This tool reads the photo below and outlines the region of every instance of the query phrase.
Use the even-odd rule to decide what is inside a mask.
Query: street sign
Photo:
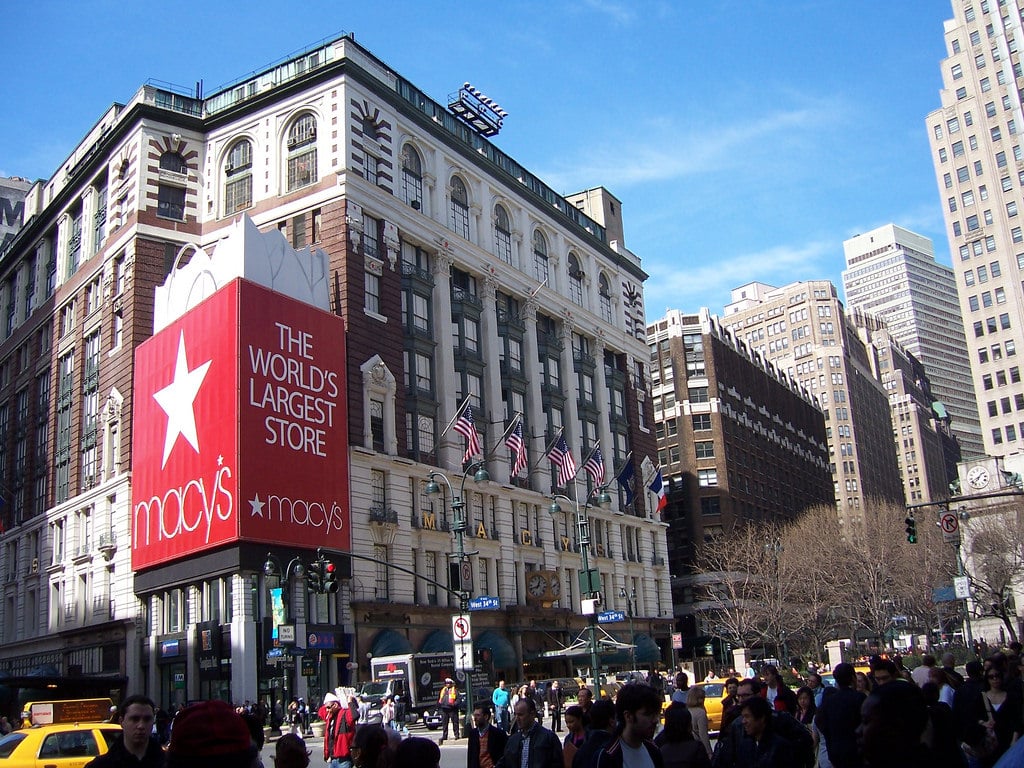
[[[294,625],[284,624],[278,625],[278,640],[283,643],[294,643],[296,638],[295,627]]]
[[[452,626],[455,668],[461,670],[471,670],[474,665],[473,645],[471,634],[471,623],[469,615],[463,614],[454,614],[452,618]]]
[[[682,632],[674,632],[671,634],[672,640],[672,647],[677,650],[681,650],[683,647],[682,636]]]
[[[470,600],[468,606],[470,611],[485,610],[496,610],[500,609],[500,598],[491,596],[479,596]]]
[[[939,524],[943,534],[943,538],[946,543],[953,544],[959,543],[960,536],[959,531],[959,522],[956,513],[952,512],[945,512],[940,517]]]
[[[622,611],[609,610],[598,613],[597,618],[597,623],[608,623],[625,621],[626,617],[625,613]]]
[[[954,586],[954,593],[957,599],[968,599],[970,596],[970,588],[969,577],[965,576],[959,576],[953,578]]]
[[[455,669],[460,670],[474,670],[474,658],[473,643],[471,639],[455,645],[454,653]]]
[[[452,616],[452,623],[453,641],[456,643],[464,642],[470,639],[471,631],[471,626],[470,617],[465,614],[456,614]]]

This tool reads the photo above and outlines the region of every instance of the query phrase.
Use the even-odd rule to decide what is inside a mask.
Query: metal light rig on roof
[[[499,105],[470,84],[466,82],[457,92],[449,96],[448,109],[471,128],[482,136],[489,137],[496,135],[501,129],[503,120],[508,114]]]

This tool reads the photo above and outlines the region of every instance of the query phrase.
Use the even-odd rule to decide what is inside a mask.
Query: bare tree
[[[695,609],[704,624],[715,634],[739,646],[758,645],[772,628],[784,625],[780,614],[782,602],[777,591],[777,562],[767,557],[766,542],[779,540],[781,531],[777,526],[750,524],[735,528],[730,536],[723,535],[705,542],[698,548],[694,568],[697,588]]]
[[[844,607],[851,589],[848,564],[852,551],[841,535],[835,508],[817,506],[786,527],[783,537],[787,577],[792,579],[795,585],[790,601],[786,607],[786,619],[793,648],[821,662],[826,642],[837,637],[850,627],[844,620]]]

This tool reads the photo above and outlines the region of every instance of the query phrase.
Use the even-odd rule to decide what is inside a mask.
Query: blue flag
[[[635,470],[633,460],[628,460],[618,475],[616,479],[618,483],[625,493],[625,507],[632,505],[635,495],[633,489],[633,485],[635,477]]]

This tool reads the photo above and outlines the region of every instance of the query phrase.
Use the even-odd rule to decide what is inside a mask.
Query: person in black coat
[[[491,709],[489,704],[482,703],[475,706],[472,715],[475,728],[468,730],[467,768],[480,768],[481,747],[485,745],[486,754],[490,756],[491,764],[496,766],[503,756],[508,740],[508,736],[504,730],[491,724]]]
[[[836,683],[836,691],[824,698],[815,718],[815,724],[825,741],[830,761],[834,768],[858,768],[863,764],[857,748],[856,731],[861,722],[861,708],[866,696],[861,692],[854,690],[854,685],[856,674],[852,665],[845,663],[839,663],[832,672]]]
[[[589,717],[590,723],[586,739],[573,757],[572,768],[591,768],[596,760],[596,755],[610,744],[614,737],[616,726],[615,704],[609,699],[601,699],[591,704]]]

